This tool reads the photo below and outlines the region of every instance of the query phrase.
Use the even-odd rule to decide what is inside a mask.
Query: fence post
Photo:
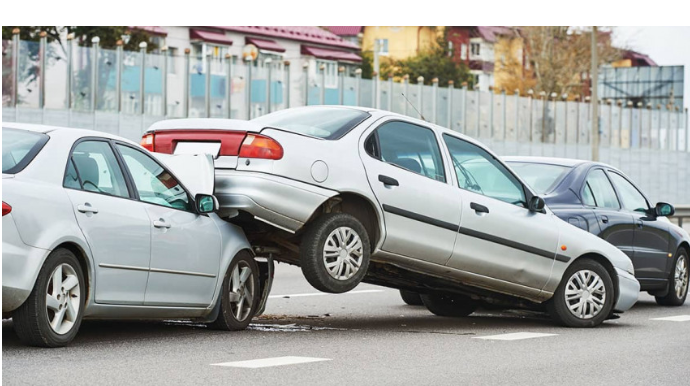
[[[436,124],[438,120],[437,114],[438,92],[438,78],[433,78],[432,81],[432,115],[431,117],[432,123]]]
[[[39,109],[44,110],[45,106],[45,82],[46,60],[47,38],[47,33],[44,31],[40,31],[39,56]],[[43,119],[43,111],[42,112],[42,121]]]
[[[90,105],[91,111],[95,112],[97,108],[98,76],[97,78],[98,68],[98,56],[99,44],[100,38],[96,36],[92,38],[92,52],[91,75],[91,82]]]
[[[481,93],[478,85],[475,85],[474,90],[476,94],[476,102],[477,106],[476,111],[476,138],[480,138],[481,128],[480,122],[481,116]]]
[[[452,117],[453,119],[452,108],[452,103],[454,88],[454,83],[453,79],[448,81],[447,112],[447,125],[448,129],[453,130],[453,126],[452,121],[453,123]]]
[[[467,103],[468,83],[464,81],[461,85],[462,87],[463,109],[462,107],[463,123],[460,132],[466,134],[468,133],[467,126]]]
[[[291,89],[290,72],[290,61],[286,60],[285,60],[283,64],[284,64],[285,78],[285,104],[286,108],[290,108],[290,93]]]
[[[388,111],[393,111],[392,105],[393,101],[393,77],[392,73],[388,75],[388,82],[389,86],[388,91],[388,105],[387,107]]]
[[[269,58],[264,61],[264,65],[266,66],[267,74],[267,113],[271,113],[272,109],[271,105],[272,91],[272,59]]]
[[[338,69],[338,93],[339,95],[338,100],[338,104],[340,105],[344,105],[344,80],[345,68],[341,65]]]
[[[309,62],[305,62],[303,65],[304,85],[304,105],[307,106],[309,105]]]
[[[550,95],[553,101],[553,107],[552,107],[554,115],[553,124],[554,132],[554,136],[553,143],[556,144],[557,142],[557,94],[553,91]]]
[[[534,92],[531,88],[529,91],[528,89],[528,97],[529,119],[529,134],[528,138],[530,143],[532,143],[533,139],[533,98]]]
[[[320,88],[319,103],[321,105],[325,105],[325,87],[326,83],[325,81],[326,77],[325,70],[325,65],[322,63],[319,67],[321,81],[320,79],[321,86]]]
[[[211,116],[211,64],[212,56],[210,51],[206,53],[206,57],[204,73],[205,76],[204,81],[205,81],[204,98],[205,117],[208,118]]]
[[[420,118],[424,119],[423,118],[423,95],[424,77],[420,75],[417,79],[418,85],[418,92],[419,110]]]
[[[666,149],[669,150],[671,149],[672,138],[671,135],[671,111],[672,107],[669,105],[666,106],[667,110],[667,115],[666,142]]]
[[[688,108],[685,108],[685,114],[684,112],[685,117],[684,121],[685,131],[685,139],[686,143],[685,144],[685,148],[686,152],[690,152],[690,129],[688,126]]]
[[[516,142],[519,142],[519,123],[520,105],[519,101],[520,97],[520,91],[519,89],[515,89],[514,93],[515,99],[514,103],[515,113],[515,118],[514,127],[515,135],[514,137]]]
[[[568,145],[568,100],[567,102],[568,95],[569,94],[565,93],[561,95],[561,98],[564,104],[564,144]]]
[[[161,95],[161,111],[163,118],[167,117],[167,83],[168,75],[167,77],[168,69],[168,47],[166,46],[161,47],[162,65],[162,72]]]
[[[378,81],[378,74],[375,70],[372,75],[372,105],[374,108],[378,108],[379,104],[378,95],[379,82]]]
[[[642,102],[638,102],[637,104],[638,120],[639,124],[638,125],[638,149],[642,148],[643,135],[642,134],[643,130],[642,119],[642,106],[643,106]]]
[[[142,119],[145,112],[145,73],[146,57],[147,43],[142,41],[139,45],[141,56],[140,82],[140,114],[142,115]]]
[[[406,100],[404,106],[404,115],[409,116],[408,110],[409,100],[409,89],[409,74],[408,76],[407,74],[403,76],[403,84],[404,92]]]
[[[252,74],[253,60],[252,56],[249,55],[244,58],[246,63],[247,71],[247,78],[246,97],[247,99],[246,104],[247,120],[252,119],[251,113],[252,109],[251,107],[252,103]]]
[[[232,102],[232,81],[233,75],[232,56],[228,53],[224,56],[226,68],[226,82],[225,86],[226,90],[225,96],[226,100],[226,110],[225,115],[228,120],[232,118],[231,100]]]
[[[501,89],[502,97],[502,122],[503,140],[505,143],[505,141],[507,137],[507,93],[505,89]]]
[[[73,76],[72,71],[73,53],[73,42],[74,34],[71,33],[66,36],[66,54],[67,58],[66,63],[67,70],[66,83],[67,109],[68,109],[68,125],[71,125],[72,99],[72,84]]]
[[[119,39],[116,43],[116,60],[115,67],[116,71],[115,78],[116,107],[118,114],[122,111],[122,92],[121,85],[123,65],[123,41]],[[71,50],[71,43],[70,45],[70,52]],[[71,66],[71,60],[70,62],[70,68]]]
[[[681,111],[679,106],[675,107],[677,115],[676,122],[676,151],[680,151],[680,133],[682,116],[679,112]]]
[[[184,51],[185,58],[184,63],[185,63],[184,68],[184,83],[183,81],[184,86],[183,101],[183,117],[186,118],[189,116],[189,109],[190,87],[190,72],[189,68],[190,64],[190,49],[187,47]]]
[[[646,107],[648,111],[648,117],[649,123],[648,122],[649,131],[648,146],[651,150],[653,147],[653,140],[652,136],[653,128],[653,113],[652,104],[648,102]]]
[[[18,67],[19,45],[20,44],[19,35],[20,31],[19,28],[14,28],[12,32],[13,36],[12,37],[13,44],[12,45],[12,84],[13,88],[12,93],[12,105],[15,110],[15,121],[17,121],[18,115],[17,109],[18,101],[18,88],[19,84]]]
[[[360,67],[355,70],[355,96],[356,98],[355,105],[358,106],[360,105],[360,91],[361,75],[362,71]]]

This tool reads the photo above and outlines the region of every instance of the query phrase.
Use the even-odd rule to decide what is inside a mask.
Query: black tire
[[[684,304],[688,294],[688,287],[690,286],[688,283],[688,270],[690,266],[690,259],[686,250],[681,248],[677,252],[673,262],[669,276],[669,284],[668,293],[664,296],[660,297],[660,296],[655,297],[657,304],[665,306],[680,306]],[[682,290],[681,296],[678,296],[676,289],[675,273],[677,265],[680,259],[684,259],[685,263],[685,283],[684,294]]]
[[[407,305],[416,306],[422,306],[423,304],[420,294],[412,291],[402,290],[400,290],[400,294],[402,299]]]
[[[608,271],[599,263],[590,259],[583,258],[575,261],[571,265],[566,271],[553,297],[546,303],[547,309],[553,320],[562,325],[567,327],[588,328],[597,326],[606,320],[611,313],[614,305],[615,297],[615,291],[612,279]],[[581,318],[573,314],[570,310],[565,295],[566,287],[571,277],[579,271],[590,271],[596,273],[601,279],[604,285],[605,295],[604,303],[600,311],[594,315],[588,318]],[[584,306],[591,309],[591,306]]]
[[[220,306],[219,313],[215,321],[209,324],[210,327],[221,330],[235,331],[246,329],[256,312],[262,296],[259,278],[260,273],[258,265],[250,252],[244,250],[239,252],[234,258],[224,276],[220,297]],[[253,288],[253,295],[248,309],[244,310],[247,305],[246,300],[239,305],[244,309],[238,318],[237,311],[238,307],[235,299],[231,293],[232,279],[232,275],[237,267],[240,274],[243,269],[248,268],[252,275],[246,279],[245,283]],[[246,294],[249,287],[245,287],[246,289],[237,292]]]
[[[420,296],[423,303],[429,311],[438,316],[449,317],[466,317],[473,313],[478,308],[478,304],[479,303],[468,297],[454,294],[435,295],[423,294]]]
[[[21,341],[28,345],[40,347],[61,347],[70,343],[78,333],[83,315],[86,285],[81,267],[75,255],[69,250],[60,248],[53,251],[46,260],[40,271],[33,289],[29,297],[12,315],[13,319],[14,329]],[[46,295],[49,288],[51,276],[59,265],[68,265],[74,272],[78,280],[79,291],[66,299],[64,295],[59,298],[65,302],[78,296],[77,302],[79,306],[75,320],[71,321],[72,325],[69,330],[60,334],[53,330],[49,321],[50,316],[46,303]],[[60,303],[61,310],[64,304]]]
[[[352,215],[341,213],[327,213],[316,219],[306,230],[302,238],[300,249],[300,260],[302,272],[310,284],[318,290],[330,293],[343,293],[351,290],[357,286],[367,273],[370,259],[370,239],[364,226]],[[361,262],[358,269],[351,277],[344,279],[337,279],[328,272],[324,258],[324,249],[329,235],[335,230],[342,227],[350,228],[359,238],[362,245]],[[344,269],[348,269],[343,265]]]

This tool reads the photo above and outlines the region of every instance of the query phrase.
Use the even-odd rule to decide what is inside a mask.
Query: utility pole
[[[599,139],[600,141],[599,128],[598,81],[598,59],[597,48],[598,28],[593,25],[591,36],[591,68],[590,72],[591,86],[591,90],[592,118],[592,139],[591,143],[592,149],[592,161],[597,162],[599,161]]]

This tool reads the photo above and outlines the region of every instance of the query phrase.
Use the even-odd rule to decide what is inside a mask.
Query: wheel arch
[[[609,274],[614,285],[614,306],[618,301],[619,295],[620,295],[618,275],[611,261],[602,255],[594,252],[590,252],[582,255],[573,260],[572,264],[583,259],[589,259],[595,261],[603,266]],[[561,280],[565,280],[565,276],[566,272],[565,271]]]
[[[61,248],[67,249],[74,254],[78,261],[85,277],[86,285],[86,299],[84,299],[84,305],[88,304],[91,296],[91,290],[93,285],[92,281],[93,277],[91,269],[91,263],[86,251],[78,244],[74,242],[70,241],[65,241],[60,244],[56,246],[53,250]]]

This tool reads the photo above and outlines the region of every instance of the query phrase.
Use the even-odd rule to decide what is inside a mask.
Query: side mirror
[[[219,203],[216,197],[212,195],[204,194],[200,193],[195,196],[195,201],[196,209],[197,213],[202,214],[211,213],[217,211],[219,208]]]
[[[671,216],[675,213],[675,209],[673,205],[666,203],[660,202],[656,204],[654,211],[656,216],[660,217],[664,217]]]
[[[545,213],[545,200],[541,197],[537,196],[533,196],[529,201],[528,205],[528,209],[532,212]]]

